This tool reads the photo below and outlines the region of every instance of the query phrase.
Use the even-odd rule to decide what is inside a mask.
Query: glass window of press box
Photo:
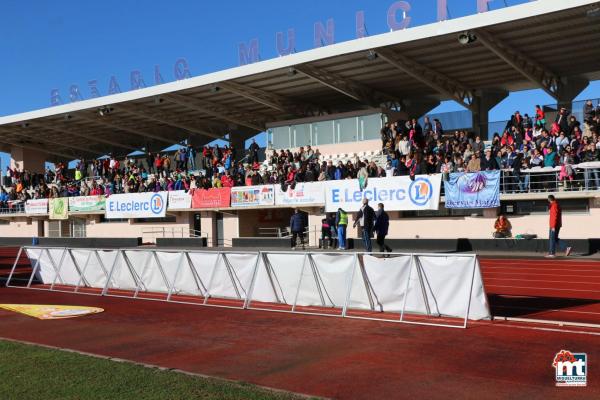
[[[355,142],[380,138],[380,131],[387,118],[383,113],[324,121],[299,124],[270,128],[268,131],[269,142],[272,148],[279,149],[293,148],[310,145],[315,146],[339,143]]]

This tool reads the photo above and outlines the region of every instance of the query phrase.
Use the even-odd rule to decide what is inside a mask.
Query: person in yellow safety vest
[[[348,214],[341,208],[339,208],[336,217],[336,223],[338,234],[338,246],[339,244],[338,250],[346,250],[346,230],[348,223]]]
[[[78,167],[76,170],[75,168],[75,179],[76,181],[80,181],[82,178],[82,173],[80,169],[79,171]]]

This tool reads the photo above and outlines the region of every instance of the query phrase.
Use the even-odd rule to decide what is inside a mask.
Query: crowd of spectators
[[[600,161],[600,142],[599,137],[600,115],[600,104],[596,107],[589,101],[585,103],[583,124],[565,108],[560,108],[553,122],[547,121],[543,108],[536,105],[534,117],[516,111],[511,117],[502,133],[495,133],[487,146],[481,138],[464,131],[445,133],[439,120],[425,117],[422,125],[415,119],[385,124],[381,131],[383,161],[378,164],[371,160],[324,161],[320,161],[319,152],[308,146],[297,151],[283,150],[274,153],[269,160],[269,169],[262,174],[265,183],[278,183],[289,185],[298,182],[396,176],[409,176],[440,173],[446,176],[452,172],[473,172],[505,169],[513,191],[525,191],[530,185],[530,176],[521,171],[538,167],[560,168],[559,179],[571,182],[575,175],[574,164]],[[598,170],[590,170],[590,188],[600,189],[600,178]],[[537,186],[545,182],[535,182]]]
[[[537,167],[560,167],[560,180],[572,181],[575,173],[573,165],[585,162],[600,161],[600,105],[595,106],[589,100],[584,107],[584,121],[578,121],[566,108],[560,108],[554,121],[547,121],[544,110],[537,105],[533,116],[516,112],[511,116],[502,134],[495,133],[487,147],[480,137],[471,135],[465,131],[445,133],[439,120],[425,117],[422,126],[416,119],[388,123],[381,129],[382,155],[378,160],[357,159],[343,161],[323,160],[319,151],[310,146],[302,147],[295,151],[285,150],[272,151],[263,163],[259,163],[259,147],[254,140],[245,151],[239,151],[232,146],[206,146],[199,148],[184,145],[173,154],[161,153],[148,153],[144,156],[121,161],[114,157],[92,160],[80,159],[73,170],[68,170],[66,164],[58,163],[42,175],[7,167],[0,195],[0,207],[30,199],[123,193],[164,191],[266,184],[279,184],[285,189],[300,182],[352,179],[364,180],[374,177],[405,176],[440,173],[446,175],[452,172],[471,172],[502,169],[511,171],[515,191],[525,190],[529,184],[529,175],[522,174],[522,170]],[[591,179],[593,188],[600,188],[600,173],[593,169]]]

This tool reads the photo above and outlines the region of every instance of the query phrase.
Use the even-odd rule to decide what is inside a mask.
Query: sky
[[[77,84],[83,99],[91,97],[88,81],[96,80],[100,95],[106,95],[113,75],[123,92],[130,89],[130,71],[139,70],[148,86],[154,82],[155,66],[159,67],[164,82],[174,80],[174,65],[177,60],[185,59],[193,76],[238,66],[238,45],[255,38],[259,40],[259,53],[262,60],[276,57],[275,33],[292,28],[296,29],[296,52],[313,49],[313,24],[333,17],[335,24],[335,43],[355,39],[355,12],[364,10],[368,35],[387,33],[387,10],[394,0],[304,0],[295,2],[258,0],[199,1],[183,0],[169,2],[157,1],[109,0],[98,1],[64,0],[53,1],[39,0],[3,0],[0,9],[0,52],[3,56],[0,65],[0,116],[49,107],[52,91],[57,89],[63,102],[69,102],[69,87]],[[552,99],[541,90],[514,93],[490,112],[490,121],[506,119],[516,109],[527,110],[537,103],[553,103]],[[411,27],[436,22],[437,0],[408,0],[410,6]],[[476,13],[478,0],[448,0],[448,15],[454,18]],[[489,9],[496,9],[523,3],[529,0],[490,0]],[[578,99],[600,97],[600,83],[594,82]],[[457,103],[447,102],[431,112],[452,111],[462,109]],[[3,166],[7,165],[7,156],[0,156]]]

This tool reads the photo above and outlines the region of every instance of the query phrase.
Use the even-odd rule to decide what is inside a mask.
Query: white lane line
[[[509,281],[531,282],[536,282],[557,283],[561,283],[566,284],[564,283],[573,284],[600,285],[600,282],[596,283],[586,282],[577,282],[569,281],[567,282],[563,280],[556,281],[550,280],[535,280],[519,278],[487,278],[484,280],[491,281],[497,281],[499,280],[504,281],[511,280]]]
[[[513,276],[517,275],[534,276],[542,276],[563,277],[567,277],[590,278],[600,278],[600,275],[588,275],[566,274],[540,273],[520,272],[493,272],[483,272],[483,276],[496,275],[509,275]]]

